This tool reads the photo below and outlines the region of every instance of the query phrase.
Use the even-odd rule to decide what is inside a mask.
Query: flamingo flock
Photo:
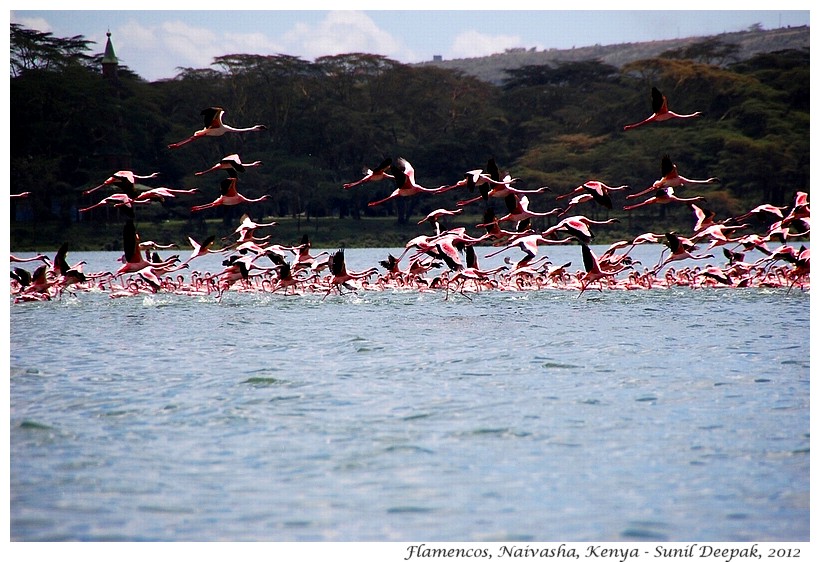
[[[720,182],[716,177],[696,181],[681,176],[668,154],[661,162],[662,177],[643,190],[625,195],[626,201],[649,195],[647,199],[620,207],[627,212],[653,204],[687,205],[693,210],[692,232],[649,232],[613,243],[597,257],[592,248],[596,228],[620,222],[618,218],[597,221],[579,213],[585,204],[614,209],[613,197],[631,189],[626,185],[612,187],[594,178],[554,197],[557,207],[541,211],[530,210],[531,200],[553,190],[546,186],[529,190],[513,186],[520,180],[500,171],[493,157],[449,186],[425,187],[417,183],[414,167],[403,157],[386,157],[374,169],[364,168],[362,178],[341,185],[342,189],[366,189],[375,182],[391,180],[396,188],[386,197],[369,202],[371,208],[400,197],[433,196],[453,190],[467,192],[454,209],[438,208],[417,222],[419,226],[430,223],[435,233],[410,239],[398,257],[390,254],[376,265],[360,271],[347,269],[344,249],[312,255],[309,237],[305,234],[298,244],[273,244],[270,233],[262,235],[257,231],[276,228],[276,222],[256,222],[246,212],[233,232],[219,240],[213,234],[200,242],[189,236],[191,253],[184,261],[178,254],[162,260],[156,250],[174,247],[141,240],[135,222],[136,207],[196,193],[198,189],[149,188],[136,182],[156,178],[158,173],[140,175],[128,170],[118,171],[83,195],[106,188],[119,190],[79,212],[110,204],[124,210],[123,241],[124,254],[114,271],[83,272],[85,263],[67,264],[68,244],[60,246],[53,259],[43,253],[26,259],[11,255],[11,299],[15,303],[58,299],[85,291],[106,293],[112,298],[164,293],[221,299],[228,293],[239,292],[322,296],[362,291],[426,291],[465,295],[482,291],[571,290],[581,295],[588,291],[689,288],[731,288],[764,287],[810,290],[810,249],[788,241],[810,235],[810,210],[807,192],[797,192],[791,206],[760,205],[736,216],[716,220],[715,213],[705,208],[705,196],[677,197],[672,189]],[[270,197],[248,198],[237,191],[239,174],[263,164],[259,161],[244,163],[238,154],[229,154],[209,168],[194,173],[198,176],[224,170],[219,196],[210,203],[191,207],[193,214],[221,205],[251,206]],[[174,150],[203,137],[266,130],[264,124],[241,129],[222,124],[223,108],[215,107],[203,109],[205,128],[168,147]],[[698,117],[703,113],[677,114],[668,110],[666,96],[652,87],[653,114],[647,119],[623,127],[627,131],[654,123]],[[475,225],[478,235],[469,234],[465,227],[442,229],[442,221],[462,213],[466,205],[484,202],[483,220]],[[539,246],[580,245],[580,265],[573,270],[571,262],[554,265],[544,251],[539,258]],[[656,264],[643,264],[629,256],[635,247],[646,243],[663,244]],[[204,271],[194,268],[198,259],[211,253],[224,255],[221,271]],[[482,259],[506,253],[503,265],[483,270],[476,249],[489,246]],[[554,216],[561,220],[541,232],[532,228],[532,218]],[[507,213],[495,216],[493,201],[501,198]],[[682,260],[704,263],[675,268]],[[21,264],[40,262],[32,272]],[[723,252],[719,262],[714,252],[719,246]],[[519,251],[517,261],[508,255]]]

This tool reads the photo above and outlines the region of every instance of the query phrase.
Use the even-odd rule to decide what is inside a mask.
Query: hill
[[[504,52],[483,57],[429,61],[416,66],[430,66],[458,70],[476,78],[499,85],[507,78],[506,69],[513,69],[531,65],[546,65],[561,62],[596,60],[618,68],[633,61],[652,58],[671,50],[683,49],[707,40],[714,40],[738,47],[732,62],[745,60],[757,54],[790,49],[810,48],[810,28],[806,26],[770,30],[752,29],[745,31],[670,40],[620,44],[604,46],[598,45],[567,49],[551,49],[538,51],[533,48],[508,49]]]

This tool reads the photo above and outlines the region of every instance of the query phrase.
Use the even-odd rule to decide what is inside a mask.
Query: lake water
[[[673,289],[638,291],[572,291],[482,292],[465,297],[434,292],[361,291],[340,296],[230,293],[222,299],[162,294],[113,299],[104,293],[81,293],[58,300],[10,305],[10,536],[16,541],[809,541],[809,292],[793,289]],[[115,270],[117,253],[69,253],[69,262],[87,259],[86,271]],[[375,266],[387,250],[346,250],[349,269]],[[578,247],[548,249],[554,263],[582,261]],[[658,248],[646,248],[646,263],[657,261]]]

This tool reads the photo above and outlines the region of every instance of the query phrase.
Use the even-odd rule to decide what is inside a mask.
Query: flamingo
[[[165,198],[174,198],[178,195],[182,195],[195,194],[200,192],[199,188],[183,189],[173,189],[165,187],[158,187],[139,193],[134,200],[134,202],[153,201],[165,202]]]
[[[694,247],[689,240],[681,237],[672,232],[665,233],[665,239],[664,244],[668,246],[671,252],[669,256],[654,268],[653,274],[657,274],[664,266],[673,261],[688,259],[699,260],[713,258],[713,254],[697,255],[693,255],[691,251]]]
[[[111,203],[116,207],[124,206],[130,209],[133,204],[150,204],[151,200],[144,200],[138,201],[129,197],[129,195],[125,193],[116,193],[107,197],[95,204],[88,207],[78,209],[78,212],[83,213],[98,207]]]
[[[629,265],[622,265],[615,269],[606,271],[602,270],[601,266],[598,259],[586,243],[582,243],[582,256],[586,273],[580,278],[581,284],[580,290],[578,297],[588,288],[590,284],[616,275],[625,269],[632,267]],[[602,286],[598,289],[602,292]]]
[[[439,219],[444,216],[454,216],[463,212],[463,209],[458,209],[453,211],[440,208],[429,213],[416,224],[420,225],[425,222],[431,222],[434,226],[436,231],[436,235],[441,235]]]
[[[266,223],[258,223],[252,220],[249,215],[246,213],[241,217],[239,226],[234,230],[234,234],[239,234],[239,240],[244,241],[250,239],[255,231],[260,228],[278,226],[279,222],[273,221]]]
[[[567,197],[580,196],[587,193],[590,197],[583,201],[587,201],[591,199],[608,209],[613,209],[610,193],[614,191],[619,191],[628,189],[628,185],[624,185],[613,187],[608,185],[598,180],[590,180],[577,187],[568,193],[556,196],[556,200],[560,200]]]
[[[10,261],[13,263],[24,263],[36,261],[41,261],[46,264],[51,264],[50,258],[44,254],[38,253],[37,255],[27,258],[21,258],[14,255],[10,253]]]
[[[558,224],[549,228],[542,233],[545,238],[556,232],[562,230],[567,232],[573,237],[583,243],[590,243],[594,236],[588,227],[591,225],[603,225],[621,222],[616,217],[601,221],[594,220],[582,215],[576,215],[562,219]]]
[[[350,272],[347,270],[344,258],[344,249],[340,249],[332,255],[330,262],[330,267],[332,275],[329,288],[323,299],[336,287],[341,295],[341,286],[344,286],[351,290],[356,291],[351,286],[347,285],[348,281],[364,278],[374,274],[378,274],[378,269],[374,267],[360,272]]]
[[[439,189],[424,187],[416,183],[414,168],[405,159],[401,157],[397,159],[398,166],[391,164],[390,173],[394,180],[396,189],[386,198],[368,203],[369,207],[377,206],[398,197],[403,197],[416,195],[423,192],[430,193],[436,193]]]
[[[491,160],[492,166],[488,166],[492,171],[489,175],[489,180],[490,188],[487,192],[479,187],[482,192],[479,196],[456,202],[459,207],[468,205],[481,200],[487,201],[491,198],[506,198],[509,194],[514,194],[523,196],[526,195],[543,193],[549,191],[553,191],[547,186],[543,186],[539,188],[528,190],[515,188],[511,185],[519,180],[517,178],[513,178],[508,174],[502,179],[493,160]]]
[[[516,264],[515,269],[518,269],[527,265],[534,259],[538,252],[538,244],[551,245],[563,244],[570,241],[572,238],[566,238],[562,240],[554,240],[546,238],[543,234],[534,233],[519,237],[507,244],[504,248],[486,255],[485,258],[490,258],[499,254],[512,248],[520,248],[526,255]]]
[[[781,221],[784,217],[783,211],[787,209],[787,206],[782,206],[780,207],[769,204],[761,204],[747,212],[730,219],[734,222],[742,222],[752,217],[756,217],[771,224],[772,222]]]
[[[222,180],[220,185],[221,195],[213,202],[202,205],[192,207],[190,211],[195,212],[221,205],[231,206],[243,203],[255,203],[264,201],[270,199],[270,195],[266,194],[254,199],[248,198],[237,192],[236,185],[239,179],[235,177],[230,177]]]
[[[262,165],[262,161],[242,162],[238,154],[231,154],[224,157],[216,164],[206,170],[195,172],[194,176],[200,176],[219,170],[226,170],[230,176],[235,176],[239,172],[244,172],[246,168],[257,167]]]
[[[720,179],[716,177],[712,177],[705,179],[692,179],[679,175],[676,164],[673,163],[669,155],[663,155],[661,165],[662,177],[654,182],[653,185],[637,193],[628,195],[627,194],[626,199],[631,199],[639,197],[661,188],[672,187],[681,187],[689,185],[719,183]]]
[[[447,186],[442,186],[438,191],[442,193],[457,188],[465,186],[471,191],[478,186],[482,198],[486,199],[491,186],[506,186],[519,180],[511,178],[509,175],[502,179],[500,171],[496,163],[494,158],[490,158],[487,163],[486,170],[478,169],[466,171],[463,178],[454,184]]]
[[[497,219],[498,222],[512,221],[518,223],[531,218],[552,216],[561,212],[560,207],[547,212],[537,212],[529,210],[529,200],[527,196],[519,196],[514,193],[510,193],[504,199],[508,214]],[[477,225],[481,227],[486,225]]]
[[[151,262],[145,259],[142,254],[139,247],[140,240],[132,218],[128,218],[125,223],[123,229],[124,264],[113,274],[114,278],[125,274],[141,272],[149,280],[159,285],[159,280],[156,276],[153,270],[162,268],[169,267],[175,264],[178,258],[174,256],[162,262],[156,263]]]
[[[669,110],[666,96],[659,90],[653,86],[651,91],[652,99],[652,108],[653,112],[648,118],[636,123],[625,125],[623,129],[625,131],[653,122],[663,122],[674,118],[683,119],[695,118],[701,116],[703,112],[697,111],[690,114],[679,114]]]
[[[792,208],[786,217],[783,218],[782,223],[783,226],[788,226],[792,223],[798,221],[802,221],[806,222],[810,217],[810,208],[808,198],[808,193],[800,191],[795,194],[795,201]]]
[[[89,189],[82,192],[82,195],[87,195],[101,188],[108,186],[113,186],[118,188],[125,193],[134,194],[135,188],[138,179],[149,179],[159,177],[159,172],[154,172],[147,175],[139,175],[129,170],[121,170],[116,172],[101,184],[95,187]]]
[[[380,164],[373,169],[366,168],[363,170],[364,176],[360,179],[354,182],[342,184],[344,189],[349,189],[355,187],[364,183],[378,181],[386,179],[393,179],[393,176],[389,172],[393,163],[391,158],[387,157]]]
[[[226,133],[242,133],[267,130],[266,126],[260,124],[245,128],[239,128],[224,124],[222,120],[225,110],[221,107],[211,107],[203,109],[200,113],[204,119],[204,128],[195,132],[187,138],[175,143],[169,144],[167,148],[175,149],[187,144],[199,138],[208,136],[217,137],[224,135]]]
[[[622,208],[627,211],[653,204],[668,204],[674,202],[694,203],[695,202],[703,202],[707,201],[704,197],[700,196],[688,198],[684,198],[676,196],[672,187],[664,187],[656,190],[655,195],[639,203],[625,206]]]
[[[464,293],[464,286],[468,280],[472,280],[477,291],[481,290],[482,284],[489,280],[490,277],[506,269],[506,265],[499,266],[490,270],[484,270],[480,269],[477,256],[473,246],[469,245],[465,247],[465,259],[466,267],[456,272],[454,276],[448,280],[447,288],[448,293],[446,297],[449,296],[449,283],[461,281],[459,293],[467,297]]]
[[[201,243],[197,242],[194,238],[188,236],[188,240],[193,249],[191,255],[182,264],[187,264],[197,257],[205,256],[210,253],[220,253],[220,251],[211,249],[211,247],[215,241],[215,235],[210,235]]]

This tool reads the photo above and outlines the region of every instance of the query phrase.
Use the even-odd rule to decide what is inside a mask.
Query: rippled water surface
[[[10,489],[11,540],[483,541],[809,541],[809,294],[795,289],[680,289],[645,291],[590,291],[484,292],[467,297],[437,293],[362,292],[328,297],[229,293],[219,304],[213,298],[165,295],[112,299],[102,293],[83,293],[52,302],[15,304],[10,307]],[[349,267],[383,258],[383,252],[348,250]]]

